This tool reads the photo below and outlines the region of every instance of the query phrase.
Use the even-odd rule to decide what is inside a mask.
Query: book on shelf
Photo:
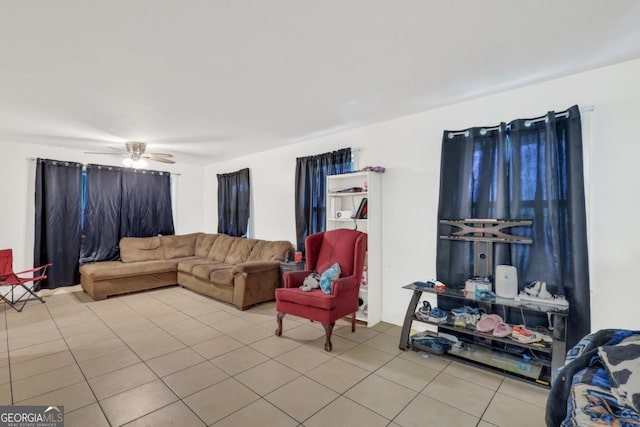
[[[367,198],[363,198],[361,201],[357,211],[354,217],[356,219],[366,219],[367,217],[367,207],[368,203]]]

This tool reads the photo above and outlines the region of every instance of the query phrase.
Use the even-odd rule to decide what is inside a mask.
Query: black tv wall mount
[[[526,226],[532,225],[532,220],[522,219],[488,219],[473,218],[469,219],[443,219],[439,221],[440,224],[447,225],[459,228],[460,229],[449,234],[441,234],[439,239],[466,241],[474,242],[473,249],[474,258],[473,273],[474,277],[489,278],[493,276],[493,243],[508,243],[533,244],[532,238],[509,234],[503,230],[511,227]]]

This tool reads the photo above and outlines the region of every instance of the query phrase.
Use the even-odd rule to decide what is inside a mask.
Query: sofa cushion
[[[198,233],[196,238],[195,249],[195,255],[202,257],[207,257],[216,239],[220,235],[216,234],[212,234]]]
[[[150,260],[133,263],[125,263],[118,261],[107,261],[85,264],[80,267],[80,275],[89,277],[95,281],[109,279],[124,277],[137,276],[145,274],[170,272],[176,270],[178,262],[177,260]]]
[[[163,251],[161,245],[160,237],[154,236],[156,237],[137,238],[125,237],[120,240],[120,255],[121,261],[125,263],[141,261],[155,260],[159,260],[163,259]]]
[[[225,259],[224,262],[228,264],[239,264],[247,261],[253,247],[257,241],[253,239],[240,238],[236,238],[233,242]]]
[[[195,255],[195,245],[197,234],[193,232],[193,234],[182,235],[160,236],[161,245],[163,249],[164,259],[169,259],[193,256]]]
[[[209,252],[207,257],[216,261],[224,262],[233,242],[238,238],[228,236],[221,233],[215,240]]]
[[[211,260],[207,258],[197,257],[192,258],[194,259],[189,259],[183,260],[178,263],[178,271],[186,273],[192,274],[194,267],[199,265],[210,264],[220,264],[220,262]]]
[[[226,285],[233,286],[234,275],[232,266],[228,266],[228,268],[218,269],[211,272],[209,279],[212,282],[218,285]]]
[[[195,265],[192,270],[192,274],[196,277],[203,280],[208,281],[210,280],[211,273],[217,270],[230,269],[234,266],[229,265],[219,262],[214,262],[212,263]]]
[[[293,251],[293,247],[291,243],[287,241],[263,241],[261,240],[256,242],[251,251],[251,253],[247,260],[248,262],[261,261],[284,261],[284,260],[288,251]]]

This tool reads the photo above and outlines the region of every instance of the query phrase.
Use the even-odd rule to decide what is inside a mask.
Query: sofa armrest
[[[280,261],[259,261],[257,262],[247,262],[234,266],[232,270],[233,274],[233,304],[242,311],[259,302],[274,300],[275,296],[275,289],[281,285]]]
[[[233,268],[232,273],[234,274],[238,273],[243,274],[247,274],[258,273],[275,269],[279,270],[280,261],[257,261],[255,262],[247,262],[235,265]]]

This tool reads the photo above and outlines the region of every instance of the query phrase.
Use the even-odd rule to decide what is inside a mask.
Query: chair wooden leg
[[[335,322],[333,322],[328,324],[326,323],[322,323],[323,326],[325,330],[326,339],[325,340],[325,345],[324,347],[325,351],[330,352],[332,349],[331,337]]]
[[[276,337],[277,336],[281,336],[282,332],[282,320],[285,314],[286,313],[277,312],[277,322],[278,326],[275,332]]]
[[[351,323],[352,329],[352,333],[356,332],[355,331],[356,323],[356,312],[352,313],[352,319]]]

